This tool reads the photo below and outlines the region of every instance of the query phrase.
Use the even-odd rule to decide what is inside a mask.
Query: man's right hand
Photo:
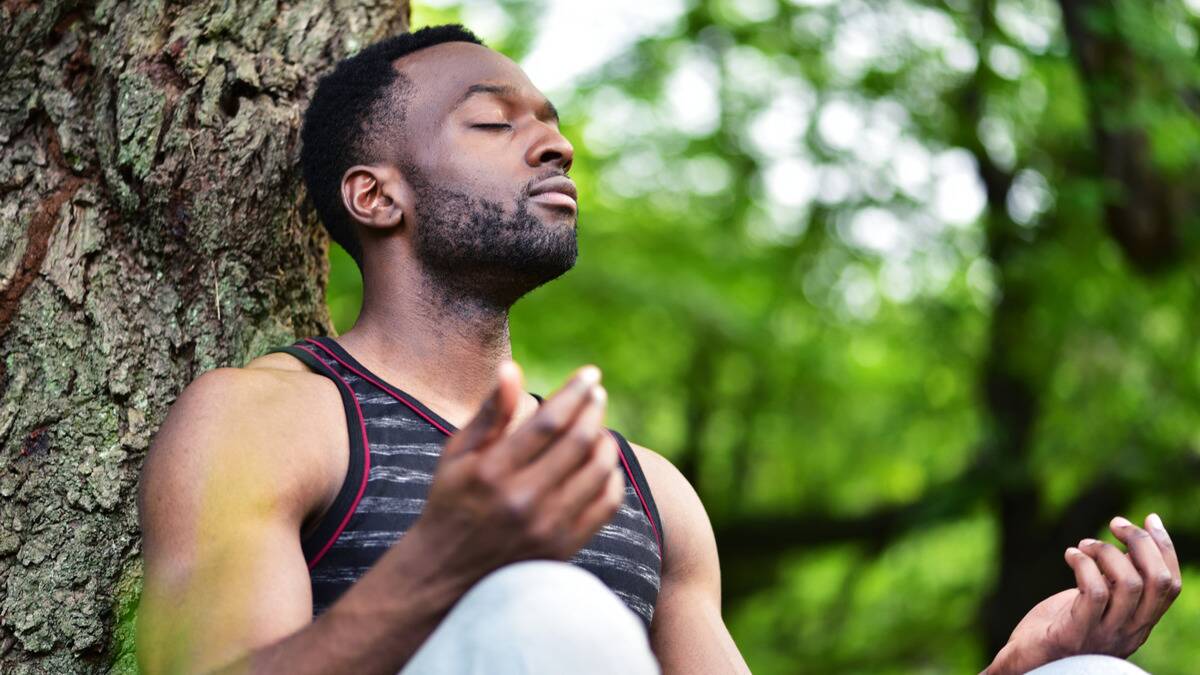
[[[521,374],[516,365],[507,361],[498,370],[498,385],[472,421],[446,443],[423,513],[409,534],[418,534],[428,553],[443,562],[443,570],[473,581],[510,562],[536,558],[567,559],[580,549],[615,513],[624,497],[624,479],[618,468],[618,445],[602,424],[607,400],[598,369],[591,365],[580,369],[527,420],[509,432],[523,390]]]

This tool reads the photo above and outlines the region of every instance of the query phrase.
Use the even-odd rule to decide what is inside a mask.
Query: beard
[[[513,207],[506,209],[501,203],[473,196],[467,193],[433,185],[410,172],[416,199],[417,228],[414,233],[414,252],[431,286],[449,305],[470,305],[491,311],[506,310],[525,294],[567,272],[574,266],[578,254],[575,223],[545,223],[531,212],[527,185]]]

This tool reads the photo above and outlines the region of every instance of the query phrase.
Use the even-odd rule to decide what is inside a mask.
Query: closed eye
[[[476,124],[472,125],[473,128],[496,129],[500,129],[500,130],[513,128],[510,124],[506,123],[484,123],[480,124]]]

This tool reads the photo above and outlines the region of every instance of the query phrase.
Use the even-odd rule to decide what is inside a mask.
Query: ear
[[[367,227],[385,229],[399,226],[409,205],[407,185],[396,168],[384,165],[356,165],[346,171],[341,183],[343,204],[354,220]]]

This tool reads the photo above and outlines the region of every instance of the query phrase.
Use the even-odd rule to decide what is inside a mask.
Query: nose
[[[549,164],[557,163],[564,172],[568,171],[573,161],[574,149],[570,142],[553,125],[539,122],[544,129],[531,145],[526,154],[526,162],[532,167],[537,168]]]

